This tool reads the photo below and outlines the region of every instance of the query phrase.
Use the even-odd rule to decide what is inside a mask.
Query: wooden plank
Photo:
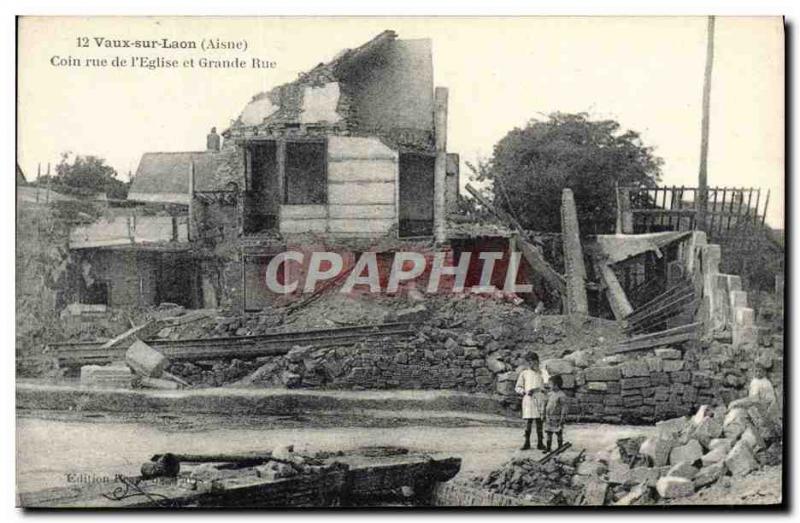
[[[631,338],[622,343],[624,344],[660,338],[666,336],[688,332],[698,329],[702,324],[702,322],[694,322],[654,333],[639,335]]]
[[[606,293],[612,312],[617,320],[622,320],[632,313],[633,309],[614,271],[606,264],[602,263],[598,263],[599,274],[606,288]]]
[[[633,343],[618,346],[618,347],[612,350],[612,353],[619,353],[630,352],[680,343],[697,339],[698,335],[697,331],[691,331],[667,336],[658,337]]]
[[[631,327],[641,323],[648,319],[655,317],[662,313],[675,307],[679,307],[695,299],[694,291],[690,293],[684,294],[674,297],[662,304],[650,310],[646,313],[633,319],[629,319],[628,324]]]

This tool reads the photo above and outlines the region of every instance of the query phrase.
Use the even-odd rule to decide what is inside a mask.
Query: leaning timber
[[[197,507],[232,508],[249,507],[317,507],[358,505],[359,501],[379,498],[403,487],[412,487],[420,500],[426,498],[437,483],[449,481],[460,471],[461,458],[454,457],[436,458],[425,455],[410,455],[370,458],[355,455],[339,456],[325,460],[325,472],[274,479],[260,478],[255,466],[248,466],[260,457],[247,455],[246,459],[238,460],[231,456],[219,456],[225,460],[232,459],[239,464],[231,469],[224,464],[217,469],[223,473],[220,478],[208,481],[192,480],[188,472],[181,472],[178,477],[145,479],[141,477],[118,477],[107,483],[82,484],[73,486],[19,494],[21,504],[28,508],[142,508]]]

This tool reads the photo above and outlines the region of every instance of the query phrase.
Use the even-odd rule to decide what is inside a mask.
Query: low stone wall
[[[775,348],[737,348],[730,344],[712,342],[708,345],[690,349],[684,346],[664,347],[599,358],[586,350],[573,352],[563,358],[543,360],[543,366],[550,375],[561,375],[570,403],[569,418],[571,422],[596,422],[646,424],[694,413],[700,405],[721,405],[746,395],[755,360],[759,359],[771,369],[771,378],[776,385],[782,374],[782,362]],[[287,355],[259,359],[257,370],[237,382],[240,386],[359,390],[416,389],[443,389],[491,395],[513,415],[520,407],[520,400],[514,389],[520,362],[518,354],[495,350],[497,343],[489,334],[465,338],[457,342],[451,339],[436,348],[415,347],[399,349],[386,346],[313,349],[309,347],[295,347]],[[171,370],[192,380],[191,369],[184,365]]]

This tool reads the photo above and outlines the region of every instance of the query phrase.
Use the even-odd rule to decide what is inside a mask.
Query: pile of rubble
[[[553,505],[573,505],[578,503],[582,494],[581,488],[574,480],[577,468],[583,459],[583,452],[567,450],[549,459],[518,457],[511,460],[489,474],[483,479],[473,479],[475,485],[495,493],[521,498],[529,502]]]
[[[714,408],[703,406],[690,418],[682,417],[656,423],[657,433],[648,437],[643,436],[618,440],[614,448],[601,452],[580,464],[575,478],[584,485],[584,504],[599,505],[635,505],[686,497],[719,481],[726,481],[726,476],[743,477],[765,465],[780,464],[782,453],[782,424],[776,403],[769,407],[739,399],[728,407],[722,406]]]

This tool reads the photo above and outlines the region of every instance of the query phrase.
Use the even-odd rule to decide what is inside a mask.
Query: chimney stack
[[[207,151],[219,152],[221,145],[221,139],[220,135],[216,131],[216,127],[212,127],[210,132],[207,136]]]

